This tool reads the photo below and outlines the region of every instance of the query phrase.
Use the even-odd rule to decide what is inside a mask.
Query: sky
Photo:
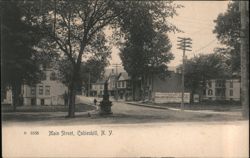
[[[173,19],[169,19],[170,22],[174,24],[185,33],[175,33],[177,34],[172,33],[168,34],[169,37],[172,43],[172,50],[171,50],[175,57],[175,58],[167,65],[171,67],[175,67],[182,63],[182,50],[177,50],[177,37],[188,37],[192,39],[192,51],[186,53],[188,59],[192,58],[195,55],[209,53],[213,53],[213,49],[220,45],[217,39],[215,34],[213,34],[213,30],[215,25],[214,21],[220,13],[222,13],[226,11],[229,1],[175,1],[174,3],[180,4],[184,6],[184,7],[177,10],[178,16],[173,17]],[[112,58],[110,62],[112,68],[112,64],[120,64],[121,62],[119,55],[119,50],[113,46],[112,51]]]

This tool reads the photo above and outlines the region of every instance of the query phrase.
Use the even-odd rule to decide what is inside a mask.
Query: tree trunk
[[[79,76],[80,68],[80,63],[79,65],[75,65],[73,70],[71,82],[69,86],[69,104],[68,117],[74,117],[75,115],[75,104],[76,92],[77,80]]]
[[[74,117],[75,115],[75,90],[74,86],[75,88],[73,81],[72,81],[71,85],[69,87],[69,97],[68,95],[69,102],[68,100],[69,106],[68,104],[69,108],[68,113],[68,117]]]
[[[20,105],[20,101],[21,89],[21,83],[13,83],[12,86],[12,93],[13,107],[13,111],[16,111],[17,106]]]

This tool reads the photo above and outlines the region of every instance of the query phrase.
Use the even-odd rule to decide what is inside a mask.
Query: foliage
[[[186,61],[185,66],[185,87],[193,92],[197,92],[198,93],[200,89],[204,88],[206,85],[206,81],[212,79],[222,78],[222,79],[228,76],[228,71],[229,71],[227,66],[225,63],[225,59],[222,55],[214,53],[215,54],[202,54],[198,56],[196,56]]]
[[[37,44],[42,36],[37,35],[37,28],[30,25],[24,23],[22,19],[22,14],[21,9],[18,5],[18,2],[12,1],[2,1],[1,4],[1,10],[2,22],[1,29],[2,43],[1,58],[2,56],[1,65],[1,77],[2,75],[1,87],[2,91],[7,86],[11,86],[14,94],[14,108],[18,104],[20,104],[16,102],[17,97],[20,96],[21,91],[20,91],[22,83],[31,84],[35,83],[39,80],[41,72],[40,71],[37,63],[34,57],[36,51],[33,46]]]
[[[167,64],[173,57],[172,53],[170,52],[171,46],[170,40],[168,39],[167,32],[174,31],[179,31],[176,27],[166,22],[166,18],[173,17],[176,13],[175,9],[181,6],[175,6],[172,2],[138,1],[133,2],[129,1],[128,3],[126,0],[127,5],[131,5],[133,9],[121,8],[125,10],[121,17],[119,23],[121,27],[120,34],[123,34],[125,42],[120,42],[121,46],[121,51],[120,55],[125,69],[133,78],[137,78],[142,76],[146,73],[148,73],[148,70],[157,74],[166,74],[167,70]]]
[[[97,0],[73,1],[66,0],[56,1],[49,0],[45,2],[43,1],[26,1],[26,3],[23,7],[26,13],[30,13],[25,18],[26,22],[40,27],[40,33],[46,35],[48,38],[49,43],[54,50],[53,53],[59,53],[59,59],[67,60],[65,67],[69,70],[67,75],[69,75],[67,79],[69,90],[69,117],[74,117],[75,101],[75,91],[78,85],[80,78],[80,74],[82,67],[82,61],[84,57],[90,57],[99,53],[109,54],[110,49],[107,47],[104,31],[105,27],[115,22],[118,12],[114,13],[112,7],[116,2],[111,0],[107,1]]]
[[[229,3],[227,11],[224,13],[219,14],[219,15],[215,21],[216,25],[213,32],[216,33],[218,39],[222,44],[226,46],[226,48],[221,48],[217,49],[217,52],[224,54],[228,59],[228,63],[231,67],[232,72],[240,72],[240,34],[241,26],[240,17],[239,2],[237,1],[233,1]],[[249,20],[248,23],[246,33],[248,40],[246,41],[249,41]],[[249,17],[249,13],[247,16]]]

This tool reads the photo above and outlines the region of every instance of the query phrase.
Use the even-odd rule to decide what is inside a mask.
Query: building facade
[[[131,100],[132,98],[132,91],[131,82],[131,78],[129,77],[127,72],[121,72],[118,77],[117,81],[116,85],[117,83],[118,99],[121,100]]]
[[[159,100],[159,96],[156,95],[161,94],[165,94],[166,96],[175,94],[175,96],[178,95],[178,96],[180,95],[182,91],[181,80],[181,74],[171,71],[169,76],[168,76],[164,79],[159,78],[157,75],[153,75],[153,74],[147,77],[145,83],[141,85],[143,93],[142,91],[142,93],[144,97],[145,100],[149,100],[155,102],[157,98],[158,101]],[[188,93],[188,91],[185,91],[185,93]],[[162,99],[164,99],[163,96]]]
[[[228,79],[224,80],[218,79],[212,79],[214,80],[209,80],[207,83],[206,88],[203,93],[204,96],[203,97],[204,100],[225,100],[236,101],[240,101],[240,79]]]
[[[46,69],[45,71],[44,69],[44,74],[43,78],[40,83],[37,84],[32,86],[24,84],[22,87],[23,99],[24,106],[25,105],[64,105],[64,97],[68,90],[66,86],[61,82],[57,79],[57,72],[52,69]]]
[[[102,97],[104,89],[104,86],[105,80],[97,80],[97,82],[91,84],[91,90],[90,95],[96,97]]]

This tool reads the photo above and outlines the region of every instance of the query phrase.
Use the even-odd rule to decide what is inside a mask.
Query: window
[[[208,83],[208,87],[211,88],[212,86],[212,82],[210,80]]]
[[[43,95],[43,86],[39,86],[39,95]]]
[[[208,95],[213,95],[213,90],[209,89],[208,91]]]
[[[233,88],[233,81],[230,81],[230,88]]]
[[[45,89],[45,95],[50,95],[50,86],[46,86]]]
[[[100,89],[103,89],[103,86],[105,85],[100,85]]]
[[[125,87],[125,83],[124,82],[126,81],[122,81],[122,87],[124,88]]]
[[[50,75],[50,80],[56,80],[56,73],[54,72],[53,71]]]
[[[41,105],[45,105],[45,100],[43,99],[39,100],[41,101]]]
[[[41,75],[41,80],[46,80],[46,73],[44,71]]]
[[[230,90],[230,96],[233,96],[233,90]]]
[[[118,82],[118,87],[121,87],[121,82]]]
[[[35,95],[36,93],[36,88],[35,87],[31,87],[31,95]]]
[[[35,98],[31,98],[31,105],[36,105],[36,99]]]

